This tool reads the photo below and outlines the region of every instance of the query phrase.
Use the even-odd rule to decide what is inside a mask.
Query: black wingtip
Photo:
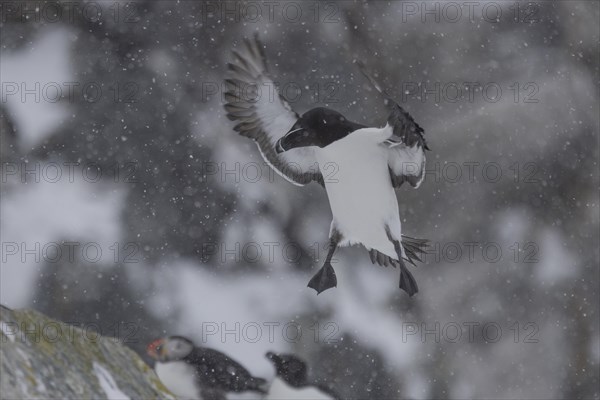
[[[365,64],[361,60],[355,59],[353,61],[354,65],[355,64],[362,70],[366,69],[365,68]]]
[[[366,66],[363,62],[359,60],[355,60],[355,64],[358,66],[359,70],[362,74],[376,90],[376,91],[382,95],[387,107],[391,104],[396,104],[387,93],[380,84],[371,74],[367,71]]]

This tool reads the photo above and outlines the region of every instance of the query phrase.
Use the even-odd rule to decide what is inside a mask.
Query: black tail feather
[[[407,261],[413,265],[416,266],[414,260],[416,260],[420,262],[422,262],[418,255],[412,250],[405,246],[404,245],[405,252],[408,260]]]
[[[416,238],[406,235],[402,235],[402,241],[418,247],[426,247],[430,244],[428,239]]]
[[[429,241],[425,239],[420,239],[402,235],[401,241],[394,239],[390,231],[387,227],[386,232],[390,241],[393,243],[398,259],[394,259],[374,249],[369,250],[371,260],[374,264],[376,262],[381,265],[386,265],[391,264],[392,266],[400,268],[400,274],[399,287],[406,292],[411,297],[418,292],[418,286],[414,277],[407,267],[404,261],[408,261],[412,265],[416,266],[415,261],[422,262],[421,255],[426,253]],[[402,248],[404,248],[404,258],[403,256]]]
[[[416,266],[414,260],[422,262],[421,255],[426,254],[426,250],[429,246],[429,241],[426,239],[421,239],[410,237],[411,236],[402,235],[402,240],[401,242],[404,249],[409,262]]]

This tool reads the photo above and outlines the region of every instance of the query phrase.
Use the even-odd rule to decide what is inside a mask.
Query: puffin
[[[341,399],[341,397],[333,390],[323,385],[315,383],[311,383],[308,378],[308,369],[306,363],[298,357],[292,354],[278,354],[269,352],[265,355],[275,368],[276,374],[275,378],[272,382],[268,393],[264,400],[300,400],[320,400]]]
[[[251,391],[266,395],[267,381],[261,378],[253,377],[242,365],[220,352],[209,348],[196,347],[190,339],[182,336],[171,336],[152,341],[147,347],[147,354],[155,360],[155,372],[165,387],[178,397],[183,399],[226,400],[226,394],[232,392],[239,392]]]
[[[405,262],[416,266],[415,261],[420,261],[428,246],[427,239],[419,239],[402,234],[396,189],[405,182],[417,189],[424,180],[427,144],[423,130],[404,109],[389,96],[361,62],[354,62],[372,87],[380,94],[389,113],[385,127],[370,127],[352,121],[338,111],[324,107],[312,108],[301,115],[294,111],[281,93],[266,92],[263,88],[277,88],[269,75],[264,47],[256,33],[252,39],[245,38],[242,45],[234,50],[225,81],[224,107],[228,119],[237,123],[233,130],[255,142],[262,157],[282,177],[295,185],[303,186],[313,181],[325,188],[333,216],[329,232],[329,248],[324,264],[307,284],[319,294],[338,285],[331,260],[337,247],[360,244],[368,250],[372,264],[400,268],[399,287],[411,297],[418,292],[418,284]]]

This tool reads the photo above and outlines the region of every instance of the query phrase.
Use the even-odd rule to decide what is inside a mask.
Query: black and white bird
[[[229,119],[238,123],[233,129],[256,142],[261,154],[274,170],[291,183],[301,186],[313,181],[325,187],[333,215],[329,236],[329,249],[324,265],[307,284],[319,293],[337,285],[337,278],[330,262],[337,247],[358,244],[367,248],[372,262],[385,266],[400,267],[400,287],[411,296],[418,292],[417,283],[405,264],[405,260],[414,265],[425,251],[428,241],[403,235],[395,190],[405,182],[416,188],[422,183],[425,173],[425,150],[429,150],[422,129],[405,110],[389,97],[377,82],[366,71],[363,65],[359,63],[360,70],[383,97],[389,112],[387,123],[383,128],[365,126],[351,121],[337,111],[321,107],[311,109],[301,116],[295,112],[281,95],[272,96],[259,88],[274,88],[274,82],[269,78],[263,46],[256,35],[252,40],[246,39],[243,46],[233,51],[234,61],[229,63],[224,106]],[[324,179],[322,167],[333,168],[336,174],[330,179]]]
[[[193,342],[183,336],[171,336],[166,338],[157,339],[148,345],[147,354],[155,360],[155,372],[165,387],[180,398],[187,399],[218,400],[226,400],[225,393],[252,391],[265,394],[267,383],[264,379],[253,377],[244,367],[221,352],[212,349],[193,346]]]
[[[315,383],[311,383],[308,378],[308,371],[306,363],[302,360],[294,355],[290,354],[276,354],[272,352],[268,352],[266,356],[274,366],[276,371],[276,376],[271,385],[265,400],[322,400],[341,399],[341,397],[331,389],[323,385]]]

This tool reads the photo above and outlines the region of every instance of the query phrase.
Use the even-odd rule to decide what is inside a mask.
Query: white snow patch
[[[80,259],[93,261],[99,265],[114,264],[114,253],[109,248],[121,238],[120,218],[123,202],[124,190],[115,184],[106,184],[64,179],[54,183],[42,180],[38,183],[25,183],[9,181],[6,185],[12,185],[11,190],[2,193],[0,235],[3,241],[2,258],[0,265],[0,302],[8,307],[15,308],[26,307],[33,293],[32,286],[49,259],[55,263],[68,260],[76,256]],[[65,250],[57,257],[56,250],[62,241],[72,242],[73,257]],[[98,247],[102,253],[101,257],[96,261]]]
[[[16,381],[21,389],[21,393],[24,393],[23,398],[35,398],[35,397],[30,391],[30,386],[28,382],[27,378],[22,370],[18,369],[15,372],[16,377],[17,377]]]
[[[43,382],[35,376],[33,377],[36,385],[35,389],[36,391],[33,395],[31,392],[31,386],[27,383],[31,376],[26,376],[22,370],[18,369],[15,372],[18,378],[17,381],[21,388],[22,392],[26,394],[23,398],[44,398],[43,394],[46,393],[47,389]],[[30,358],[28,354],[17,346],[16,351],[18,353],[29,369],[34,370],[36,369],[33,366]],[[26,338],[23,340],[27,340]]]
[[[130,400],[130,397],[121,391],[118,387],[115,380],[108,370],[103,367],[97,363],[93,363],[93,369],[95,373],[99,383],[101,387],[105,393],[108,400]]]
[[[407,391],[406,398],[423,399],[431,399],[430,387],[431,387],[427,377],[423,374],[419,372],[415,372],[410,374],[409,380],[410,384],[407,387]]]
[[[37,379],[36,382],[36,391],[39,393],[45,393],[47,392],[47,388],[44,383],[42,379]]]
[[[507,244],[511,244],[517,241],[524,241],[527,236],[527,233],[532,223],[528,219],[530,218],[529,214],[524,210],[518,209],[512,209],[504,213],[499,219],[500,223],[496,225],[501,240]]]
[[[580,262],[577,256],[567,248],[560,232],[554,229],[547,229],[540,235],[539,244],[539,261],[536,271],[537,280],[554,283],[577,276],[577,269]]]
[[[28,149],[45,139],[59,125],[70,116],[68,107],[64,104],[69,102],[69,85],[73,84],[74,79],[71,66],[69,30],[59,29],[41,29],[38,38],[28,47],[14,52],[2,51],[0,59],[0,69],[2,73],[2,101],[6,106],[9,113],[14,119],[21,145],[24,149]],[[80,82],[78,87],[71,88],[73,95],[81,93],[82,86],[87,83]],[[61,101],[58,96],[61,92],[68,101]]]

